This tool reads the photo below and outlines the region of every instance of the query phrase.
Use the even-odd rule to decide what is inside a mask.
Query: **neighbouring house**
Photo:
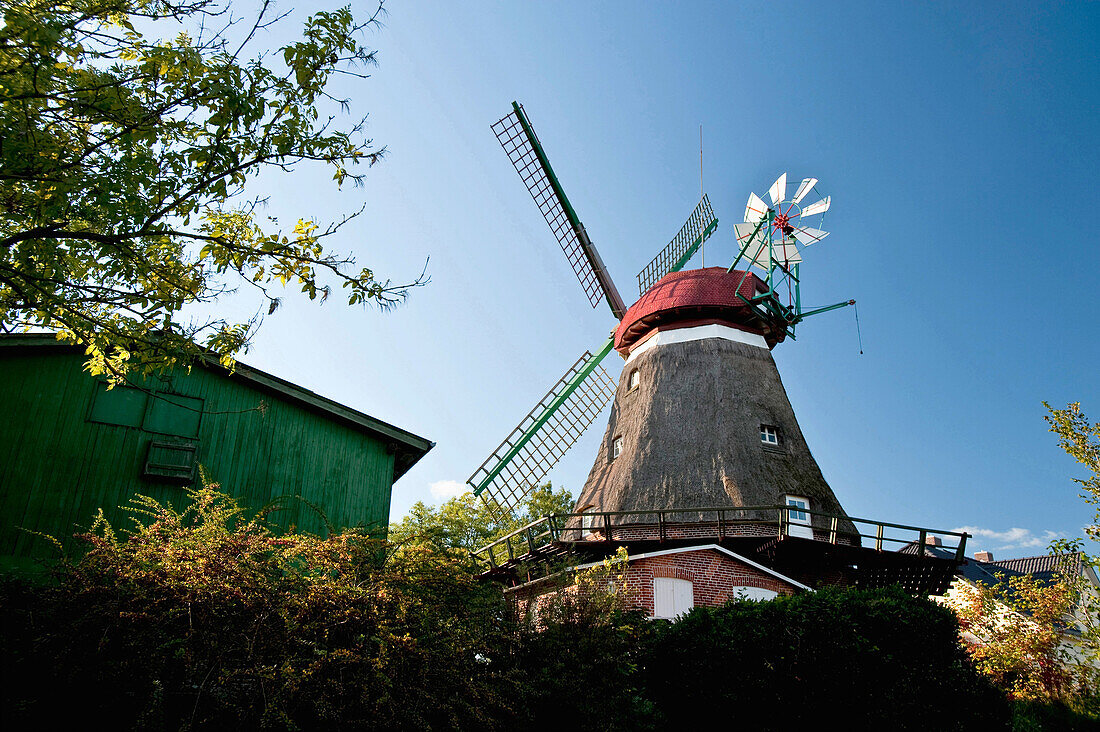
[[[1081,644],[1081,637],[1088,627],[1094,627],[1100,622],[1100,618],[1088,618],[1085,606],[1089,594],[1094,601],[1100,591],[1100,581],[1095,570],[1087,561],[1084,553],[1076,552],[999,560],[995,560],[992,552],[982,551],[961,562],[954,579],[945,592],[933,595],[932,599],[954,608],[962,608],[975,599],[979,586],[993,587],[1014,577],[1030,576],[1041,584],[1056,582],[1062,575],[1072,582],[1080,580],[1085,596],[1072,613],[1063,616],[1059,629],[1063,646],[1075,663],[1087,662],[1094,666],[1098,665],[1098,659],[1089,659]],[[941,546],[937,537],[928,537],[924,554],[941,557],[950,551]],[[1029,615],[1017,611],[998,600],[996,613],[1005,617],[1014,616],[1029,622]],[[982,639],[966,632],[967,639],[974,643],[983,643]]]
[[[716,543],[710,543],[631,554],[619,582],[634,606],[644,610],[652,618],[674,619],[697,605],[715,607],[735,599],[769,600],[781,595],[811,590],[809,586],[782,574]],[[583,571],[600,563],[590,562],[573,567],[574,571]]]
[[[240,362],[232,373],[217,365],[198,364],[190,370],[115,388],[83,371],[83,350],[61,342],[49,334],[0,334],[0,391],[5,407],[0,429],[0,562],[4,566],[25,567],[48,551],[48,544],[32,532],[44,533],[65,540],[88,525],[100,507],[117,527],[129,524],[121,507],[137,492],[164,502],[179,502],[198,480],[200,465],[210,479],[254,510],[284,498],[272,516],[279,524],[316,532],[325,532],[328,521],[335,527],[359,526],[386,531],[393,484],[435,445],[428,440]]]

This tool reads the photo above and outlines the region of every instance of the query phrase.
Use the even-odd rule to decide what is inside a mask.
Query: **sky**
[[[1100,211],[1100,3],[603,3],[391,2],[382,27],[369,29],[364,40],[379,56],[367,79],[342,78],[335,92],[349,99],[348,123],[366,114],[373,144],[388,151],[361,187],[336,187],[328,170],[306,168],[257,180],[279,220],[329,220],[367,206],[329,245],[395,282],[413,281],[426,264],[431,281],[390,312],[288,296],[241,360],[438,443],[393,489],[391,520],[398,520],[416,500],[436,504],[464,489],[464,481],[584,350],[598,347],[615,324],[605,305],[592,310],[559,247],[489,128],[522,102],[567,193],[629,305],[637,296],[633,277],[676,233],[699,199],[699,128],[703,137],[702,179],[720,224],[705,250],[707,265],[729,264],[735,255],[733,232],[751,190],[763,195],[778,175],[819,178],[818,191],[832,196],[825,241],[807,251],[802,271],[806,306],[857,299],[862,355],[852,307],[810,318],[773,353],[803,433],[835,494],[851,516],[976,534],[968,548],[992,550],[1002,557],[1041,554],[1052,536],[1077,536],[1092,517],[1071,479],[1084,474],[1046,429],[1044,399],[1056,408],[1074,400],[1100,421],[1098,282],[1100,255],[1090,217]],[[576,495],[591,468],[607,419],[607,410],[548,477]],[[300,8],[258,40],[276,49],[294,36],[304,16]],[[260,306],[243,296],[225,304],[226,313]],[[622,366],[611,357],[604,363],[616,379]]]

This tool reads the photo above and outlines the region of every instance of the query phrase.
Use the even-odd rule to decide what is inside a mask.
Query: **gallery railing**
[[[863,546],[863,539],[872,540],[876,551],[895,545],[936,548],[945,553],[953,551],[955,561],[961,563],[965,557],[967,533],[919,527],[847,516],[792,506],[770,505],[761,506],[672,509],[554,514],[539,518],[471,553],[476,559],[494,568],[579,543],[594,541],[612,542],[643,538],[661,541],[679,538],[714,538],[719,541],[736,536],[756,535],[809,538],[830,543]],[[952,537],[954,545],[942,543],[942,537]],[[929,537],[941,538],[941,542],[929,544]],[[822,517],[822,521],[813,523],[809,516]]]

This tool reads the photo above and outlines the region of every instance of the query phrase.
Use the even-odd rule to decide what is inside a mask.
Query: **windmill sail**
[[[814,228],[806,227],[794,227],[793,235],[797,241],[805,246],[808,246],[821,240],[828,236],[828,232]]]
[[[531,492],[592,423],[611,399],[615,390],[615,383],[599,363],[611,351],[612,343],[610,338],[596,355],[586,351],[486,460],[467,480],[475,495],[481,495],[490,507],[509,513],[515,513],[527,495]]]
[[[622,319],[626,307],[600,257],[563,190],[521,106],[513,101],[513,112],[492,125],[492,129],[558,241],[594,308],[605,297],[616,318]]]
[[[787,174],[783,173],[775,182],[769,190],[768,194],[773,206],[778,206],[786,197],[786,184]]]
[[[766,244],[767,236],[767,228],[757,223],[746,223],[734,224],[735,233],[738,245],[743,251],[750,242],[760,243],[762,242]]]
[[[668,245],[637,275],[640,295],[644,295],[653,284],[670,272],[679,271],[691,258],[698,249],[716,230],[718,221],[713,212],[708,196],[704,194],[702,199],[681,229]]]

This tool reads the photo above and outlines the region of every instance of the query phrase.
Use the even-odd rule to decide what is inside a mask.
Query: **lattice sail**
[[[708,196],[704,194],[702,199],[684,225],[672,240],[637,276],[640,295],[644,295],[652,285],[670,272],[680,270],[717,228],[717,220],[713,212]]]
[[[475,493],[482,496],[486,504],[514,514],[525,498],[539,483],[592,423],[614,395],[615,384],[609,375],[598,363],[599,358],[586,351],[467,481]]]
[[[535,146],[538,141],[529,125],[525,125],[518,108],[491,126],[493,131],[554,234],[594,308],[604,297],[604,292],[596,272],[585,254],[574,224],[575,213],[571,216],[570,205],[560,194],[551,170],[547,169]]]

